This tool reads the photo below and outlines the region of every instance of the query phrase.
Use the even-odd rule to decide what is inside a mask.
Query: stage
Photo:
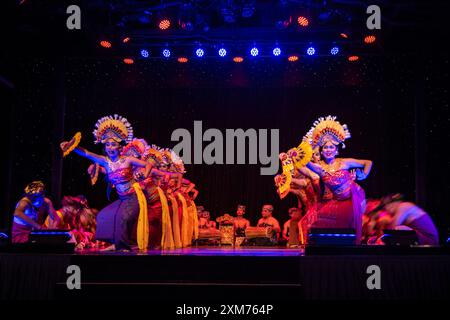
[[[194,247],[181,250],[137,252],[101,252],[93,250],[75,254],[25,253],[3,249],[0,255],[0,299],[15,300],[50,300],[67,301],[76,299],[101,300],[146,300],[154,302],[221,303],[228,301],[247,303],[269,303],[306,300],[363,300],[444,299],[450,297],[450,256],[448,248],[383,248],[379,247],[339,248],[309,248],[305,249],[268,248]],[[78,266],[81,273],[81,289],[69,290],[66,283],[68,278],[67,268],[72,265]],[[367,269],[371,264],[379,267],[381,278],[381,289],[369,290],[367,284],[370,274]]]

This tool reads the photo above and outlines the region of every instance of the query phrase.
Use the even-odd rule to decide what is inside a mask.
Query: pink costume
[[[354,182],[350,173],[348,170],[338,170],[332,173],[326,172],[322,179],[326,187],[330,192],[325,194],[323,198],[320,200],[315,209],[316,221],[312,223],[312,227],[319,228],[353,228],[356,232],[356,241],[358,245],[361,239],[362,225],[362,216],[365,206],[365,192],[358,184]]]

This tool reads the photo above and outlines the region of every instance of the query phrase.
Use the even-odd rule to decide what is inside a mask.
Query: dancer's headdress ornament
[[[350,134],[346,124],[342,125],[337,121],[335,116],[330,115],[324,118],[322,117],[315,121],[312,127],[307,134],[306,137],[309,142],[312,146],[314,148],[318,146],[323,146],[327,142],[331,142],[335,145],[342,143],[342,147],[345,148],[344,141],[352,136]]]
[[[95,130],[93,132],[95,139],[94,143],[105,143],[107,139],[113,139],[118,142],[124,141],[127,143],[131,142],[133,138],[133,129],[131,125],[126,118],[123,117],[116,114],[112,116],[105,116],[98,120],[95,126]]]

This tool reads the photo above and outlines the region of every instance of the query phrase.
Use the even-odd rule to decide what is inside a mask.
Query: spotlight
[[[348,59],[348,61],[353,62],[357,61],[358,59],[359,61],[359,56],[355,55],[351,56],[349,56]]]
[[[307,50],[307,54],[310,56],[314,55],[316,51],[314,47],[309,47]]]
[[[218,53],[220,57],[224,57],[228,54],[227,53],[226,49],[222,48],[220,49],[219,49]]]
[[[297,21],[299,25],[299,26],[303,27],[307,27],[309,24],[309,20],[305,17],[302,16],[298,17]]]
[[[187,63],[188,62],[188,58],[184,57],[180,57],[177,59],[179,63]]]
[[[233,59],[234,62],[239,63],[243,62],[243,58],[239,56],[235,57]]]
[[[111,48],[112,45],[111,42],[110,42],[106,40],[102,40],[101,42],[100,40],[100,46],[104,47],[105,48]]]
[[[348,37],[349,36],[345,33],[340,33],[340,36],[343,38],[347,39]]]
[[[162,52],[162,53],[165,58],[169,58],[171,54],[171,51],[168,49],[164,49]]]
[[[133,64],[134,62],[135,61],[131,58],[124,58],[123,61],[125,64]]]
[[[292,55],[288,57],[288,61],[290,62],[294,62],[298,60],[300,58],[296,55]]]
[[[203,57],[204,53],[204,50],[200,48],[196,50],[196,53],[197,57],[201,57],[199,58]]]
[[[162,30],[167,30],[170,26],[171,25],[170,20],[166,19],[164,19],[159,22],[159,28]]]
[[[149,54],[148,50],[144,49],[143,48],[140,52],[140,53],[143,58],[148,58],[149,56]]]
[[[376,41],[376,37],[373,35],[369,35],[365,37],[364,40],[365,43],[368,44],[374,43]]]
[[[277,47],[273,49],[273,55],[275,56],[279,56],[281,53],[281,49],[278,47]]]
[[[130,37],[126,37],[121,41],[124,43],[128,43],[130,41]]]
[[[335,55],[339,53],[339,48],[337,47],[333,47],[332,49],[331,47],[330,53],[333,55]]]
[[[259,50],[255,47],[253,48],[252,48],[250,52],[253,57],[254,57],[258,56],[259,52]]]

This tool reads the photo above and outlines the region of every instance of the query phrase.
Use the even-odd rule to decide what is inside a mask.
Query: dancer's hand
[[[87,171],[89,175],[93,175],[95,167],[95,164],[91,164],[88,168]]]
[[[65,141],[61,143],[60,146],[61,150],[64,150],[62,151],[66,150],[66,148],[69,143],[68,141]]]
[[[367,176],[362,169],[356,169],[356,176],[357,180],[364,180]]]
[[[356,170],[355,169],[353,169],[351,170],[350,171],[351,178],[353,181],[356,180],[357,176],[356,174]]]

